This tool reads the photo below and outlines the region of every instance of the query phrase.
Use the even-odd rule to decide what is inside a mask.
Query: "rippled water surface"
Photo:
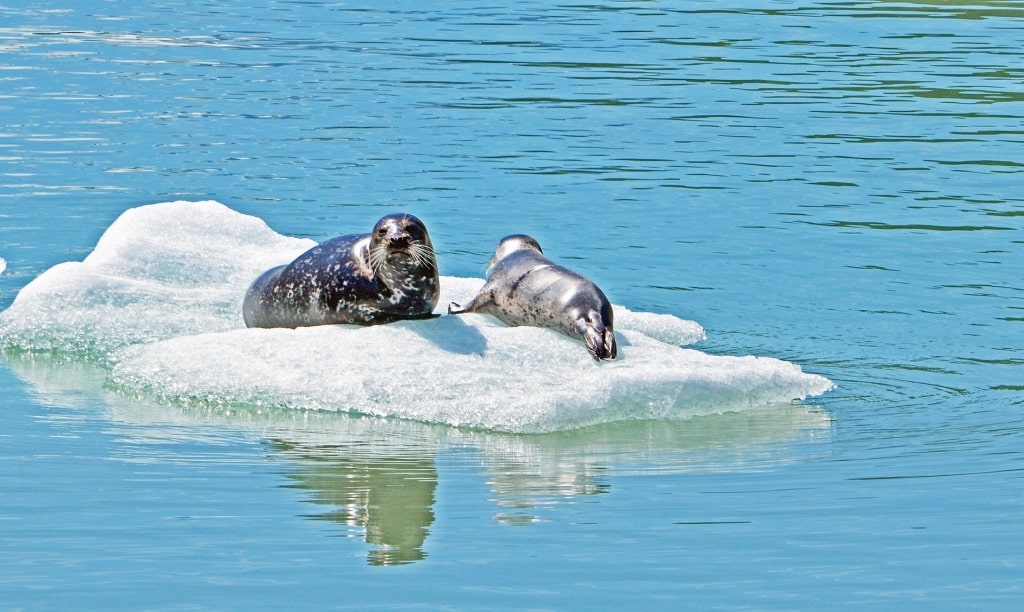
[[[574,4],[227,2],[29,2],[0,6],[0,310],[0,601],[7,608],[238,608],[269,607],[635,608],[1018,607],[1024,600],[1024,291],[1024,6],[1011,1],[770,3],[605,2]],[[258,338],[231,327],[231,299],[221,303],[214,255],[261,256],[223,242],[224,226],[184,232],[189,215],[167,217],[115,258],[118,268],[39,279],[60,263],[84,260],[125,211],[176,200],[220,202],[240,220],[263,219],[276,236],[316,240],[366,230],[383,214],[404,209],[427,222],[445,278],[478,278],[502,235],[529,232],[552,258],[595,279],[614,304],[705,332],[661,349],[684,364],[718,363],[673,411],[620,413],[583,391],[567,411],[605,410],[585,428],[556,410],[540,435],[507,420],[458,427],[460,417],[489,402],[520,416],[541,384],[510,365],[508,380],[488,373],[429,416],[414,389],[382,386],[370,410],[312,410],[348,379],[332,365],[332,332]],[[803,402],[745,402],[759,368],[728,369],[752,354],[837,383],[832,391],[784,388]],[[538,380],[565,395],[581,383],[568,344],[541,341]],[[456,354],[473,338],[441,318],[421,336]],[[631,372],[626,393],[659,389],[625,347],[617,372]],[[459,372],[429,351],[416,363],[442,380]],[[399,358],[373,353],[385,381],[402,375]],[[306,345],[328,355],[293,368]],[[176,286],[210,293],[167,293],[168,261]],[[381,344],[402,337],[397,328],[373,331]],[[475,330],[494,347],[501,328]]]

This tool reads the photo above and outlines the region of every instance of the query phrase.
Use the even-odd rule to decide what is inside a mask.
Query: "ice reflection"
[[[257,410],[251,407],[165,404],[143,397],[129,397],[106,388],[102,370],[83,362],[57,362],[42,355],[9,353],[0,358],[25,383],[41,405],[83,411],[79,420],[54,419],[54,427],[73,427],[75,421],[95,418],[106,421],[120,444],[110,450],[116,460],[164,464],[169,469],[196,461],[243,461],[283,465],[284,487],[301,492],[300,499],[317,509],[296,514],[342,526],[347,537],[366,539],[368,565],[391,566],[411,563],[427,558],[428,538],[435,527],[438,483],[453,469],[483,475],[495,508],[492,519],[502,524],[527,525],[557,518],[556,506],[611,491],[616,479],[653,474],[673,474],[755,469],[806,458],[808,453],[828,452],[826,447],[811,442],[830,440],[831,416],[810,406],[794,404],[673,421],[624,422],[550,434],[522,435],[457,429],[439,425],[321,411]],[[438,462],[447,453],[470,458],[469,463]]]

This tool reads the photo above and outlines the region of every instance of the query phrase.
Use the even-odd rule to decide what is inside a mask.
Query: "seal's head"
[[[436,270],[436,258],[430,238],[424,223],[415,216],[403,213],[384,216],[378,221],[370,234],[369,261],[371,268],[378,274],[385,265],[402,265]]]

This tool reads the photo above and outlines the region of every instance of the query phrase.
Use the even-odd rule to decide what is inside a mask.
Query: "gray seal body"
[[[393,214],[381,218],[370,233],[340,236],[317,245],[289,264],[267,270],[253,282],[246,292],[243,304],[243,316],[247,327],[296,327],[335,324],[371,325],[405,319],[429,318],[439,298],[439,276],[434,251],[424,223],[410,214]]]
[[[455,303],[449,305],[449,315],[473,312],[491,314],[509,326],[534,326],[554,329],[568,336],[582,339],[591,355],[597,360],[609,360],[617,357],[617,349],[613,327],[613,309],[603,292],[590,280],[568,269],[553,263],[545,256],[536,240],[527,235],[511,235],[500,242],[489,265],[488,280],[470,303],[464,307]]]

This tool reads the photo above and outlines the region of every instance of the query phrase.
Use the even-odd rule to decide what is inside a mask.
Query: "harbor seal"
[[[431,317],[439,298],[439,278],[435,254],[426,227],[420,219],[408,214],[392,214],[381,218],[370,233],[339,236],[315,246],[289,264],[270,269],[257,278],[247,290],[243,304],[243,316],[247,327],[296,327],[343,323],[369,325],[399,320]]]
[[[453,302],[448,307],[449,315],[473,312],[491,314],[510,326],[528,325],[554,329],[568,336],[582,339],[595,360],[608,360],[617,358],[617,348],[613,328],[613,309],[603,292],[590,280],[568,269],[553,263],[544,255],[538,242],[528,235],[511,235],[501,240],[488,266],[488,280],[470,303],[464,307]]]

